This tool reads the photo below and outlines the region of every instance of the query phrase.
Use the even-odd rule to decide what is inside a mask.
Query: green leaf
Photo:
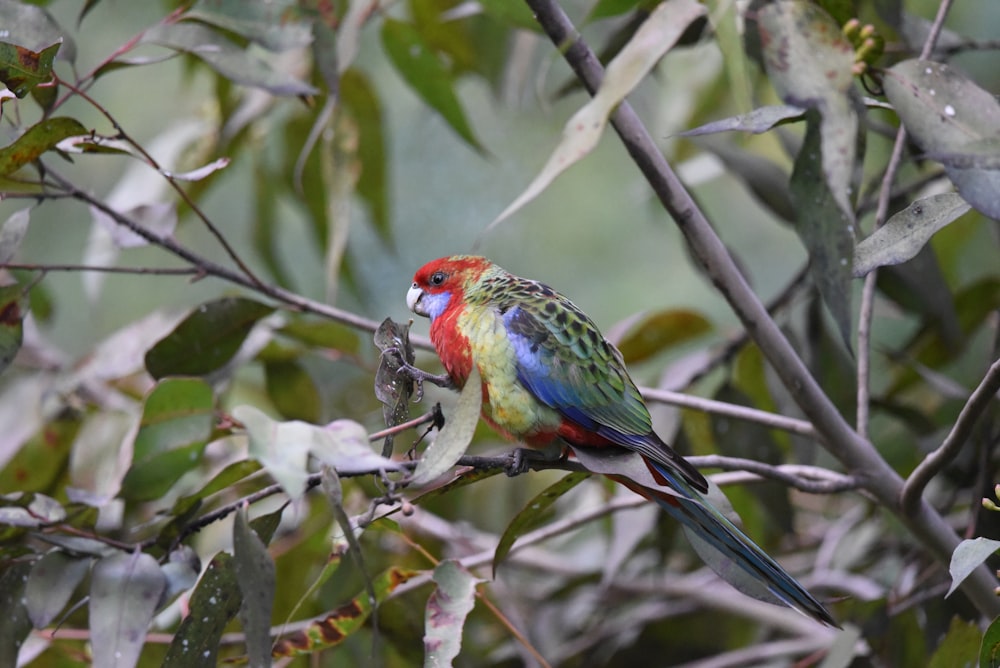
[[[798,216],[796,229],[810,256],[810,274],[819,291],[825,305],[833,317],[845,345],[851,349],[851,296],[852,262],[854,255],[853,222],[838,204],[822,174],[821,159],[821,131],[815,112],[810,112],[805,139],[796,159],[790,184],[792,197]]]
[[[466,451],[471,441],[478,423],[482,400],[482,387],[478,370],[473,366],[454,410],[446,419],[445,425],[439,432],[433,443],[427,447],[420,459],[412,477],[409,481],[414,487],[430,483],[452,468]]]
[[[23,320],[27,312],[26,308],[27,304],[23,287],[17,283],[0,287],[0,375],[12,363],[22,344],[23,336]],[[22,488],[19,484],[17,488]]]
[[[459,136],[479,152],[483,150],[470,125],[455,91],[451,73],[425,41],[422,35],[413,24],[388,18],[383,23],[381,34],[383,47],[397,71],[414,91],[431,107],[438,112]]]
[[[94,665],[130,667],[136,665],[145,640],[146,634],[161,595],[166,588],[166,580],[155,558],[143,552],[136,552],[131,554],[119,553],[97,560],[91,576],[89,607],[89,617]]]
[[[1000,146],[995,142],[1000,131],[1000,104],[993,95],[948,66],[935,62],[915,59],[897,63],[885,73],[883,83],[886,95],[895,108],[903,124],[914,139],[930,156],[945,156],[946,171],[962,196],[975,208],[991,218],[1000,218],[1000,171],[980,166],[1000,157]],[[972,166],[948,165],[947,156],[968,155],[971,146],[979,156],[979,162],[971,161]]]
[[[264,365],[266,390],[271,401],[283,417],[311,422],[317,422],[321,419],[323,404],[322,398],[311,376],[301,362],[297,360],[266,361]]]
[[[236,297],[218,299],[201,305],[190,314],[168,335],[159,341],[146,353],[145,364],[148,371],[156,380],[168,375],[206,375],[221,368],[235,356],[247,336],[258,321],[273,312],[273,308],[249,299]]]
[[[486,15],[499,21],[509,26],[539,32],[541,29],[531,10],[525,2],[512,2],[508,0],[479,0],[479,4]]]
[[[14,142],[0,150],[0,176],[6,176],[12,174],[25,165],[37,160],[44,153],[52,149],[61,141],[69,137],[87,134],[88,130],[77,120],[66,117],[56,117],[43,120],[29,128]]]
[[[29,615],[35,628],[40,629],[49,625],[65,607],[73,593],[90,569],[91,559],[70,555],[58,548],[48,552],[33,565],[25,588],[25,603]]]
[[[761,8],[757,17],[766,70],[769,78],[780,96],[787,104],[819,110],[821,115],[822,173],[816,175],[825,179],[833,199],[846,216],[853,218],[849,195],[853,171],[858,120],[850,96],[853,79],[854,49],[842,34],[839,26],[820,8],[807,0],[778,0]]]
[[[253,460],[246,459],[234,462],[228,465],[199,490],[195,493],[182,497],[176,501],[169,514],[176,516],[184,514],[192,507],[203,499],[231,486],[240,481],[252,475],[261,469],[261,465]]]
[[[133,463],[122,482],[121,495],[127,499],[145,501],[159,498],[168,491],[181,476],[199,465],[204,448],[211,436],[214,419],[214,400],[211,387],[199,378],[166,378],[158,383],[145,399],[142,418],[133,446]]]
[[[560,143],[549,157],[545,165],[529,185],[488,227],[493,227],[506,219],[540,194],[563,172],[591,152],[600,139],[611,115],[624,98],[639,84],[658,61],[679,39],[690,24],[707,12],[706,8],[694,0],[668,0],[658,6],[642,24],[630,41],[609,64],[600,87],[591,100],[575,113],[565,125]]]
[[[798,106],[784,105],[762,107],[747,113],[711,122],[690,130],[678,133],[678,136],[691,137],[730,131],[739,131],[759,134],[770,130],[779,125],[795,120],[801,120],[804,116],[806,110]]]
[[[461,643],[465,620],[474,605],[476,593],[476,585],[483,580],[473,576],[456,561],[448,559],[440,562],[434,570],[433,579],[437,586],[428,599],[425,614],[425,632],[424,637],[425,665],[434,666],[450,666],[461,650]]]
[[[965,621],[956,616],[952,619],[949,629],[927,664],[929,668],[975,668],[979,654],[982,636],[976,623]]]
[[[494,578],[499,564],[506,558],[517,539],[529,531],[537,527],[549,517],[551,507],[557,500],[590,476],[590,474],[581,472],[574,472],[565,476],[542,491],[529,501],[523,509],[517,514],[506,528],[499,541],[495,550],[493,560],[493,570]]]
[[[0,627],[0,666],[18,666],[18,651],[31,630],[32,626],[24,600],[26,585],[32,565],[27,561],[16,561],[5,565],[0,572],[0,604],[4,617]]]
[[[252,531],[247,518],[246,506],[237,509],[233,530],[234,567],[236,580],[242,595],[243,602],[240,608],[240,616],[246,641],[250,667],[263,668],[271,665],[271,645],[270,630],[276,580],[274,563],[267,551],[265,543]]]
[[[184,22],[159,23],[143,34],[141,42],[156,44],[197,57],[221,75],[237,83],[263,89],[275,95],[292,96],[314,95],[318,92],[314,87],[296,79],[290,74],[274,70],[266,60],[256,55],[252,49],[243,49],[221,34],[204,25]]]
[[[311,25],[302,19],[296,0],[270,0],[266,2],[248,2],[244,0],[199,0],[183,15],[184,19],[204,22],[224,29],[259,44],[272,51],[281,51],[308,46],[312,40]]]
[[[987,628],[983,636],[979,654],[979,668],[1000,668],[1000,617],[993,620]]]
[[[712,324],[702,315],[694,311],[682,309],[668,309],[642,315],[637,323],[630,325],[626,333],[617,345],[626,362],[631,364],[643,361],[662,351],[682,343],[688,342],[712,330]]]
[[[952,555],[949,571],[953,582],[945,596],[950,596],[972,572],[1000,549],[1000,541],[981,537],[964,540],[958,545]]]
[[[284,636],[275,642],[272,656],[277,657],[293,656],[313,653],[339,644],[352,634],[360,629],[372,611],[373,603],[366,592],[334,610],[323,618],[313,622],[303,631]],[[417,575],[417,571],[393,567],[383,572],[373,580],[376,596],[375,605],[381,603],[400,585]]]
[[[24,47],[0,41],[0,82],[4,83],[18,98],[23,98],[37,86],[50,81],[52,74],[52,68],[55,57],[61,46],[61,42],[52,44],[39,52],[33,51]]]
[[[971,206],[957,193],[945,193],[926,197],[911,203],[906,209],[895,214],[882,226],[856,246],[852,273],[857,277],[863,276],[879,266],[899,264],[915,257],[935,233],[967,212]]]
[[[163,668],[216,668],[218,661],[219,642],[226,627],[239,611],[242,597],[236,580],[233,555],[221,552],[212,559],[192,595],[189,604],[190,612],[182,621],[176,632],[162,664]]]

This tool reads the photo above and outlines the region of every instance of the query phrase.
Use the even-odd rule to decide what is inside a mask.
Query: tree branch
[[[903,513],[910,514],[916,512],[917,505],[926,486],[934,476],[942,470],[956,457],[971,434],[976,423],[991,402],[997,398],[997,394],[1000,389],[1000,358],[991,365],[980,384],[972,393],[959,415],[950,432],[939,448],[928,454],[907,479],[901,492],[900,503]]]
[[[862,486],[872,492],[886,508],[898,515],[941,563],[948,563],[959,538],[941,516],[924,501],[914,515],[901,514],[898,504],[903,480],[881,457],[870,442],[854,431],[811,375],[803,362],[747,283],[706,217],[665,159],[641,121],[626,100],[612,116],[611,122],[630,155],[682,232],[694,256],[739,318],[814,427],[829,451],[855,475]],[[555,0],[526,0],[539,24],[592,95],[603,79],[603,68]],[[981,567],[963,583],[962,589],[986,616],[1000,615],[1000,601],[992,593],[993,584],[991,574]]]

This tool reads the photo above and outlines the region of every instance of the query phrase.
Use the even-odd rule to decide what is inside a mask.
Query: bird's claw
[[[387,348],[384,352],[392,355],[396,358],[397,366],[397,370],[407,376],[418,386],[418,393],[422,395],[422,383],[428,382],[446,389],[454,389],[454,384],[450,377],[446,374],[436,375],[425,371],[409,363],[401,351],[397,348]]]
[[[562,450],[555,452],[547,450],[542,450],[522,448],[517,448],[510,454],[510,463],[505,469],[506,476],[515,477],[527,472],[533,465],[537,464],[558,462],[564,460],[568,454]]]

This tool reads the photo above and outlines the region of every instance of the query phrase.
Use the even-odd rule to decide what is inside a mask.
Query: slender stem
[[[901,492],[900,503],[904,513],[911,514],[915,512],[923,491],[932,478],[943,469],[956,457],[971,434],[975,425],[991,402],[997,398],[997,394],[1000,389],[1000,359],[997,359],[990,367],[982,380],[962,409],[950,432],[939,447],[924,458],[907,480]]]
[[[645,399],[683,407],[751,422],[805,436],[816,438],[817,434],[812,424],[807,421],[748,407],[666,390],[651,388],[640,388]]]
[[[181,267],[165,268],[143,267],[126,267],[68,264],[38,264],[16,263],[1,263],[0,268],[21,270],[36,271],[44,273],[56,271],[117,273],[122,274],[195,276],[204,275],[204,272],[197,267]]]

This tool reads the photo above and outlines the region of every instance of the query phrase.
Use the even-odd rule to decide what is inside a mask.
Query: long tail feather
[[[705,498],[671,472],[650,461],[676,491],[683,492],[683,497],[659,492],[654,489],[629,485],[633,490],[655,501],[669,514],[683,524],[694,549],[717,574],[740,591],[752,597],[772,603],[782,603],[826,625],[839,627],[831,615],[812,595]],[[743,573],[733,573],[733,566],[737,567]]]

